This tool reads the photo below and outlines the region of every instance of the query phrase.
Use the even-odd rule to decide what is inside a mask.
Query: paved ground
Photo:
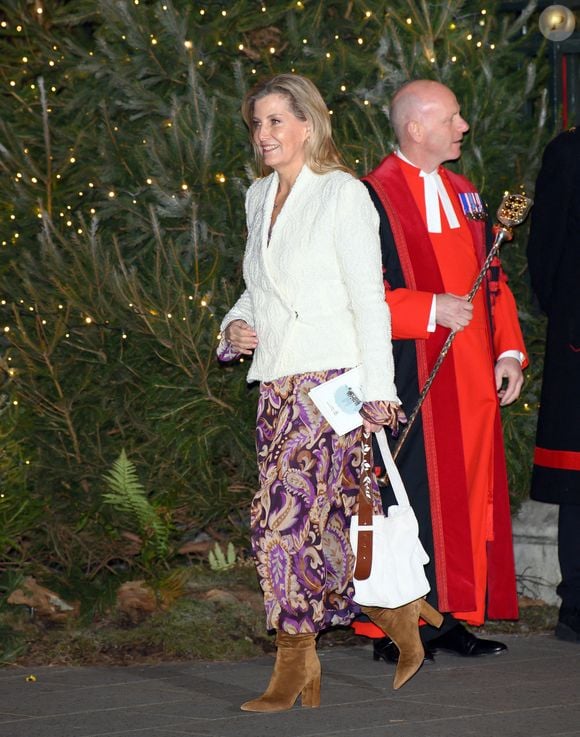
[[[509,646],[508,654],[474,660],[439,653],[435,663],[429,663],[398,693],[391,689],[393,666],[372,661],[370,646],[338,647],[322,650],[322,706],[318,709],[295,708],[283,713],[268,715],[241,712],[238,704],[261,693],[269,678],[273,661],[271,656],[240,663],[182,663],[120,668],[94,667],[74,668],[0,669],[0,737],[338,737],[580,737],[580,645],[562,643],[550,635],[502,636]],[[26,681],[29,674],[36,675],[36,682]]]

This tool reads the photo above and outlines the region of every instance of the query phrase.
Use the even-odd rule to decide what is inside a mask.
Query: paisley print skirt
[[[354,560],[348,537],[349,522],[357,500],[361,454],[361,428],[339,437],[321,415],[307,394],[311,388],[342,373],[342,369],[289,376],[261,384],[257,422],[257,450],[260,487],[252,502],[251,513],[252,548],[263,593],[268,629],[280,629],[290,634],[320,631],[330,626],[348,624],[360,611],[352,600]],[[375,488],[375,496],[380,509],[380,499]]]

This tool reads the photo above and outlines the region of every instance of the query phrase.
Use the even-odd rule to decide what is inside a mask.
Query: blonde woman
[[[383,425],[396,426],[399,402],[394,384],[390,320],[382,279],[378,217],[364,186],[346,169],[333,141],[328,110],[316,86],[300,75],[281,74],[259,85],[245,97],[242,109],[259,165],[267,175],[257,180],[247,192],[246,209],[248,236],[243,266],[246,290],[223,320],[219,356],[253,355],[247,381],[260,381],[256,439],[260,485],[251,507],[252,548],[264,597],[267,629],[276,631],[277,657],[274,673],[265,694],[241,706],[247,711],[278,711],[290,708],[301,693],[303,706],[319,706],[320,666],[315,647],[316,634],[330,626],[348,624],[360,610],[352,601],[354,560],[348,537],[349,521],[357,501],[361,453],[361,428],[339,437],[317,410],[307,393],[314,387],[360,364],[363,380],[363,424],[367,431],[376,431]],[[390,634],[404,650],[411,647],[412,657],[399,660],[399,686],[414,674],[424,659],[418,636],[418,610],[406,607],[394,611]]]

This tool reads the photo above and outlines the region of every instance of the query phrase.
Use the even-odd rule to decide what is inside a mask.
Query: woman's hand
[[[378,432],[384,426],[389,427],[393,433],[398,430],[399,422],[404,423],[407,419],[399,404],[392,402],[381,400],[365,402],[359,412],[363,418],[363,427],[366,432]]]
[[[244,320],[236,319],[229,323],[225,329],[223,335],[234,351],[239,354],[247,355],[251,355],[253,351],[258,345],[258,340],[256,332]]]
[[[371,422],[363,417],[363,428],[366,434],[379,432],[382,428],[382,425]]]

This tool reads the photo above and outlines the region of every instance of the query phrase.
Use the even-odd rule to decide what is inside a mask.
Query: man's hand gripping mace
[[[506,194],[503,199],[497,211],[496,216],[498,221],[494,227],[495,236],[494,241],[485,261],[467,297],[467,302],[472,302],[493,260],[497,254],[504,240],[511,240],[513,236],[512,228],[523,223],[533,203],[531,199],[523,195],[513,194]],[[415,422],[425,398],[449,350],[457,332],[453,330],[448,336],[420,394],[416,405],[404,426],[397,440],[393,453],[393,458],[396,459]],[[384,476],[377,479],[381,485],[388,485],[388,478]]]

